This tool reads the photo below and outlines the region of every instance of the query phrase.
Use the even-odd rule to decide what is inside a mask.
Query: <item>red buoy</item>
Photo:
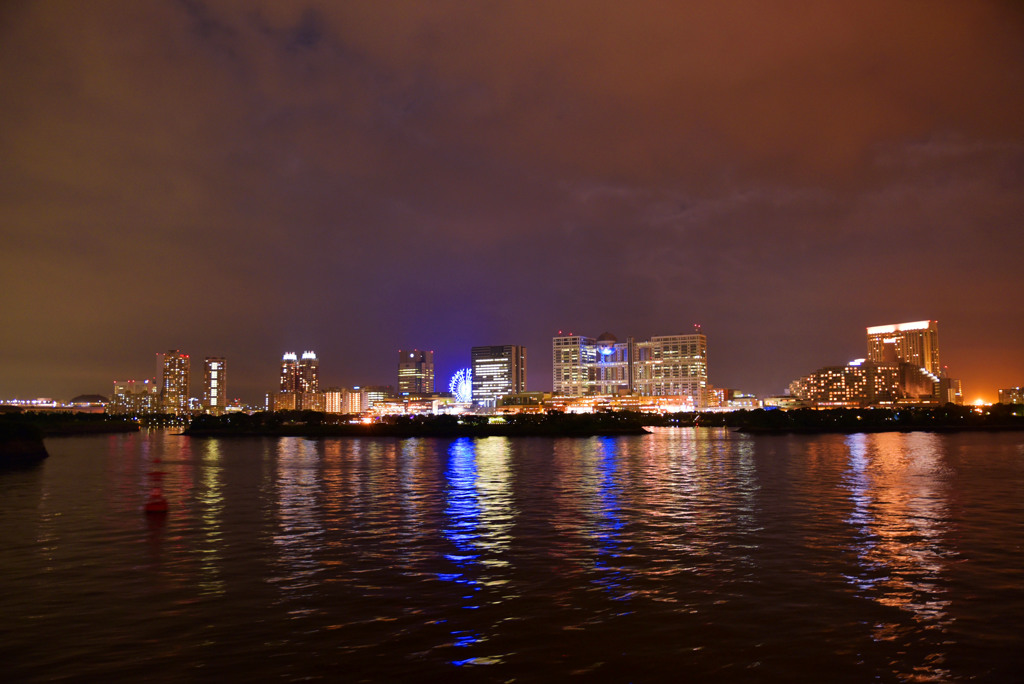
[[[166,500],[163,496],[160,488],[156,487],[151,490],[149,499],[144,507],[144,511],[148,514],[153,514],[166,513],[168,510],[168,504]]]

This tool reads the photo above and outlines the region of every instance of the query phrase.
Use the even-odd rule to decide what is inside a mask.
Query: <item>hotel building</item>
[[[922,368],[936,376],[942,376],[942,371],[939,359],[938,326],[937,321],[926,320],[913,322],[867,327],[867,360],[877,363],[893,363],[900,361]]]
[[[823,407],[856,407],[902,403],[939,403],[935,393],[939,378],[922,368],[906,362],[880,363],[864,359],[857,359],[844,366],[824,367],[791,383],[789,387],[791,395],[810,404]]]
[[[501,346],[478,346],[471,349],[471,369],[472,402],[478,406],[495,407],[498,398],[504,395],[520,393],[526,391],[527,353],[526,347],[518,345],[505,345]]]
[[[649,340],[637,341],[632,338],[620,343],[611,333],[605,333],[597,338],[572,335],[553,337],[553,389],[556,394],[572,397],[634,394],[644,396],[684,397],[693,408],[707,408],[708,402],[707,337],[701,333],[653,337]]]
[[[203,409],[211,415],[220,415],[224,413],[227,405],[226,382],[226,360],[222,357],[206,357],[204,360]]]
[[[867,358],[854,360],[846,366],[824,367],[791,383],[789,387],[791,395],[805,402],[819,406],[861,406],[899,404],[962,404],[962,392],[959,380],[947,377],[940,364],[937,321],[925,320],[904,323],[867,327]]]
[[[411,350],[399,350],[398,355],[398,381],[397,386],[399,396],[408,395],[428,395],[434,393],[434,364],[433,351]]]

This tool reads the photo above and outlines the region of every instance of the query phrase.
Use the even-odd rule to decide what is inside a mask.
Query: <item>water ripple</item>
[[[904,434],[753,438],[723,430],[670,428],[646,437],[559,439],[191,440],[165,432],[54,441],[51,458],[36,471],[0,474],[4,643],[0,655],[17,681],[72,679],[196,678],[321,679],[343,672],[370,679],[417,679],[468,675],[503,680],[580,676],[616,681],[660,681],[684,671],[693,679],[934,681],[971,678],[1005,680],[1020,671],[1019,634],[1024,632],[1024,572],[1015,559],[1024,546],[1024,458],[1019,436]],[[171,506],[167,517],[143,516],[140,510],[156,478]]]

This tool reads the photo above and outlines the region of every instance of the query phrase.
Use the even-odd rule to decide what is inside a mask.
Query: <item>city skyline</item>
[[[520,372],[523,383],[529,382],[532,389],[570,396],[597,393],[613,394],[630,389],[626,378],[633,373],[620,370],[614,379],[603,375],[625,365],[627,358],[637,356],[632,348],[645,349],[653,344],[659,351],[645,352],[640,356],[661,359],[661,346],[684,345],[680,348],[684,353],[695,341],[697,355],[682,366],[684,376],[693,375],[691,379],[700,383],[701,391],[688,387],[681,393],[696,396],[712,388],[719,389],[728,386],[712,382],[713,377],[708,370],[708,341],[700,326],[695,326],[696,332],[691,334],[655,335],[649,340],[619,342],[615,336],[606,332],[596,339],[560,331],[549,339],[554,357],[546,380],[539,382],[524,370]],[[922,351],[926,355],[925,370],[938,362],[938,320],[925,320],[905,323],[867,326],[867,359],[883,362],[882,340],[901,358],[920,366]],[[319,369],[320,359],[315,351],[305,351],[301,354],[286,351],[276,367],[279,371],[271,384],[245,395],[230,391],[220,399],[227,402],[238,400],[250,406],[262,405],[269,396],[272,406],[278,393],[299,395],[320,390]],[[188,363],[190,355],[178,349],[157,353],[156,373],[152,377],[142,374],[127,380],[115,379],[107,383],[108,391],[95,393],[107,396],[111,385],[151,382],[158,388],[166,387],[169,377],[184,375],[184,380],[174,380],[174,403],[182,408],[189,397],[206,405],[209,378],[200,375],[201,386],[189,381]],[[330,372],[324,387],[379,387],[390,385],[397,396],[403,394],[402,378],[416,368],[416,375],[433,381],[435,373],[434,351],[398,349],[398,365],[391,368],[393,377],[366,377],[365,372],[354,382],[349,374],[340,382],[337,370]],[[474,350],[502,348],[476,345],[465,349],[463,355],[467,363],[449,358],[439,366],[445,369],[436,377],[447,379],[472,363]],[[962,398],[966,401],[998,401],[1001,390],[1019,384],[1008,380],[991,391],[997,399],[989,400],[980,391],[966,392]],[[793,382],[810,371],[808,366],[777,392],[755,394],[761,398],[789,394]],[[587,381],[579,377],[581,369],[585,377],[587,366],[601,367],[601,379],[591,378],[592,389],[585,389]],[[657,392],[658,387],[636,388],[637,393],[674,395],[678,391]],[[589,363],[578,364],[567,357],[559,361],[570,350],[564,346],[569,345],[574,351],[570,356],[579,356],[578,361],[593,357]],[[830,358],[829,363],[856,364],[865,359],[851,357],[845,360]],[[65,399],[38,393],[9,398],[22,400],[44,396],[61,401]],[[224,366],[227,359],[221,355],[204,359],[204,367],[214,360]],[[185,366],[173,365],[168,376],[168,357]],[[689,370],[689,363],[697,363],[698,373]],[[512,345],[509,349],[526,349],[529,345]],[[335,368],[346,366],[343,360],[336,360]],[[238,384],[254,388],[254,383],[244,381]],[[736,388],[741,391],[748,391],[741,381]],[[266,375],[267,368],[261,368],[260,377]],[[116,378],[128,378],[129,374],[121,373]],[[638,373],[637,379],[645,377],[645,373]],[[904,349],[917,350],[903,354]],[[600,355],[602,363],[594,363]],[[946,377],[947,373],[943,371],[937,374]],[[557,379],[564,374],[564,381]],[[280,409],[290,408],[281,404]]]
[[[997,389],[1024,383],[1024,273],[1017,262],[1024,251],[1024,6],[1011,0],[827,3],[687,2],[499,4],[219,3],[6,2],[0,12],[0,180],[0,312],[0,397],[109,394],[112,378],[151,378],[151,353],[177,347],[202,360],[207,353],[230,360],[230,395],[253,400],[276,385],[271,359],[288,349],[316,349],[333,384],[393,383],[396,349],[434,349],[439,380],[469,364],[468,347],[509,341],[542,350],[559,331],[645,338],[702,327],[710,340],[711,383],[770,396],[813,369],[864,356],[863,328],[886,321],[941,320],[944,364],[963,383],[965,401],[997,399]],[[551,358],[547,353],[531,357],[529,386],[549,390]]]

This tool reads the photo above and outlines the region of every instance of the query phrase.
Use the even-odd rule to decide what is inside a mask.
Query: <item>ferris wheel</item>
[[[467,367],[459,370],[453,375],[449,384],[449,392],[453,394],[457,403],[468,403],[472,401],[472,369]]]

